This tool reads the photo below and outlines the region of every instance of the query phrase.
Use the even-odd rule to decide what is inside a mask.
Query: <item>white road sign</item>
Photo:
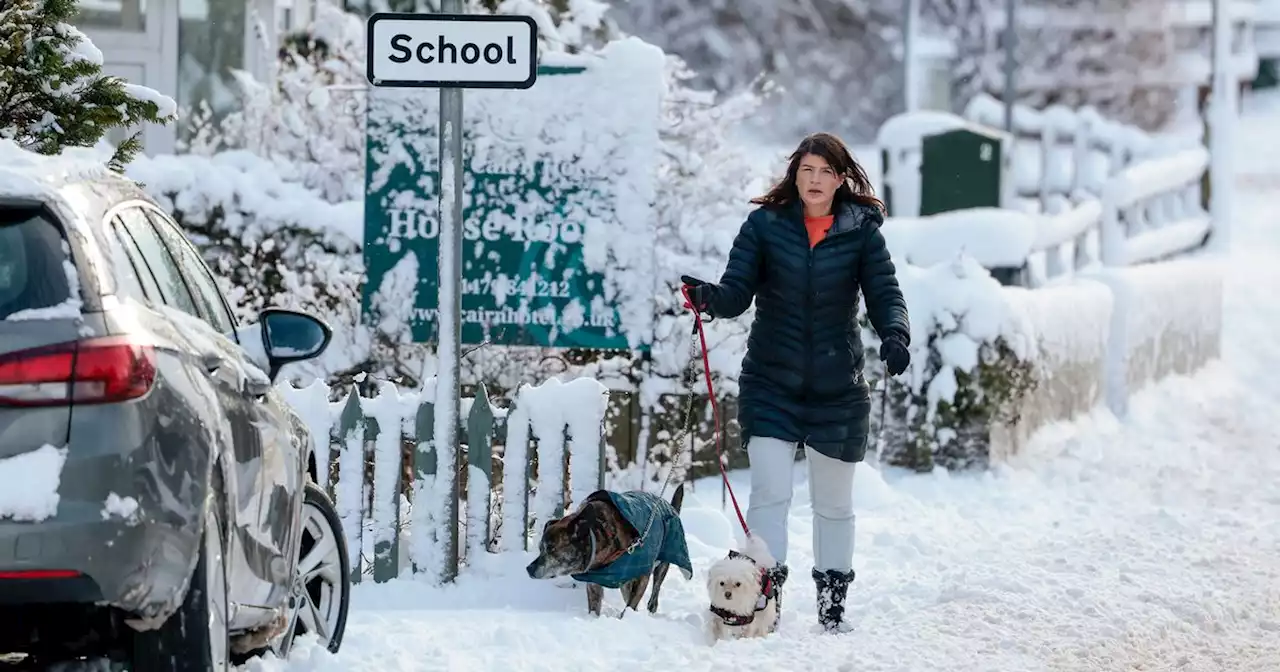
[[[536,80],[537,56],[537,30],[535,21],[529,16],[505,15],[374,13],[367,21],[367,77],[372,85],[379,87],[502,88],[522,89],[531,87]]]

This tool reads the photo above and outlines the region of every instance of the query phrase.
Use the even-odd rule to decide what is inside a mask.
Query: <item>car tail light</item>
[[[156,377],[155,352],[152,346],[139,343],[126,336],[112,336],[64,343],[12,353],[0,356],[0,406],[36,406],[108,403],[125,401],[143,396],[150,390]]]
[[[43,579],[60,579],[75,578],[81,576],[81,573],[73,570],[22,570],[18,571],[0,571],[0,580],[20,580]]]

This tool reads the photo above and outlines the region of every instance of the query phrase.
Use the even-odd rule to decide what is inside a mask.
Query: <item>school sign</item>
[[[631,348],[622,323],[621,304],[628,300],[616,274],[635,263],[617,262],[623,241],[637,237],[637,226],[649,226],[647,206],[637,209],[637,197],[652,189],[653,160],[647,158],[636,167],[635,130],[619,130],[627,115],[600,107],[627,95],[628,82],[609,76],[609,58],[539,66],[535,86],[524,91],[487,90],[468,91],[462,129],[463,200],[461,306],[461,343],[601,349]],[[389,316],[408,322],[415,342],[435,342],[439,293],[438,262],[440,249],[438,108],[435,97],[413,89],[371,89],[368,108],[364,247],[367,275],[364,294],[365,317],[373,324]],[[466,44],[447,45],[438,39],[392,39],[388,59],[424,60],[446,53],[504,62],[512,48],[501,35],[480,35],[474,55]],[[655,120],[651,142],[657,147]]]

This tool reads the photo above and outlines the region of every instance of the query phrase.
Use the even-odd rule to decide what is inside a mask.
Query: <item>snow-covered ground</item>
[[[267,671],[480,670],[564,672],[618,670],[963,671],[1111,670],[1280,671],[1280,427],[1273,421],[1280,406],[1280,343],[1274,329],[1280,319],[1280,227],[1274,213],[1280,198],[1280,99],[1253,102],[1242,127],[1235,249],[1228,277],[1223,360],[1194,377],[1168,380],[1135,396],[1124,423],[1102,411],[1081,421],[1045,429],[1015,464],[978,476],[884,474],[863,466],[857,478],[858,546],[850,610],[857,632],[835,637],[814,632],[808,493],[799,469],[790,547],[793,578],[786,588],[782,630],[767,639],[708,646],[701,639],[704,569],[732,543],[734,528],[714,481],[698,482],[683,511],[697,578],[688,583],[674,571],[667,579],[659,616],[629,613],[624,619],[587,617],[583,591],[532,581],[522,571],[529,557],[495,556],[445,589],[403,581],[357,588],[346,642],[338,656],[303,646],[290,661],[253,661],[246,669]],[[736,474],[735,489],[744,500],[749,488],[743,474]],[[606,597],[616,615],[617,591]]]

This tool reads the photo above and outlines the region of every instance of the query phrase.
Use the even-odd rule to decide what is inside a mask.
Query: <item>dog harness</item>
[[[712,605],[709,610],[727,625],[734,626],[744,626],[753,622],[756,613],[764,610],[772,593],[772,582],[766,569],[760,568],[761,581],[760,586],[760,594],[753,612],[746,614],[737,614],[716,606]],[[728,555],[730,559],[744,558],[756,564],[755,560],[734,550],[730,550]]]
[[[636,491],[622,493],[600,490],[589,496],[584,503],[597,499],[608,498],[634,530],[637,537],[636,542],[627,550],[603,565],[572,575],[574,580],[600,585],[607,588],[617,588],[652,571],[659,564],[665,562],[680,568],[687,580],[692,579],[693,573],[683,527],[679,515],[669,502],[651,493]],[[595,557],[596,539],[593,533],[591,537],[591,558]]]

